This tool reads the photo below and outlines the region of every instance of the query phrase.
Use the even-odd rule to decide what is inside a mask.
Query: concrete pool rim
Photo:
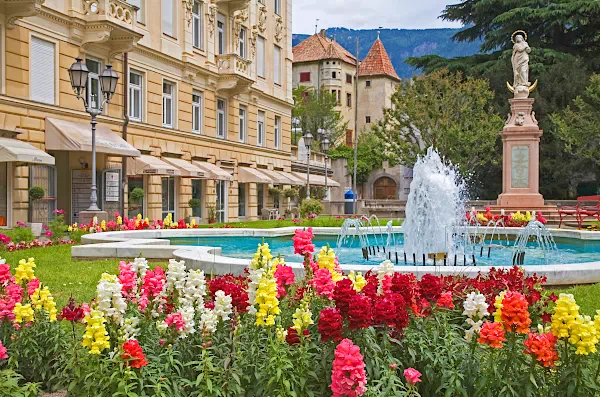
[[[171,246],[168,238],[183,237],[206,237],[210,236],[249,237],[271,237],[292,236],[296,230],[305,226],[271,229],[213,228],[201,229],[164,229],[108,232],[87,234],[82,237],[82,245],[72,247],[72,259],[109,258],[124,259],[138,257],[163,260],[173,259],[184,260],[189,268],[200,269],[211,274],[241,274],[248,265],[248,260],[224,256],[220,247],[188,246],[181,245]],[[562,285],[585,284],[600,282],[600,261],[594,262],[548,265],[528,265],[522,266],[529,275],[535,273],[539,276],[547,276],[547,285]],[[425,274],[450,275],[460,274],[472,277],[480,273],[487,273],[489,266],[412,266],[397,265],[396,272],[412,273],[419,277]],[[568,229],[550,229],[552,236],[593,241],[600,241],[600,232]],[[313,227],[313,234],[318,235],[338,235],[340,227]],[[342,264],[342,268],[346,273],[352,270],[364,272],[373,269],[376,265]],[[293,269],[297,276],[302,277],[304,270],[301,263],[287,262]],[[517,235],[522,228],[505,228],[509,235]],[[395,226],[392,230],[396,233],[402,233],[402,226]],[[496,266],[497,269],[511,266]]]

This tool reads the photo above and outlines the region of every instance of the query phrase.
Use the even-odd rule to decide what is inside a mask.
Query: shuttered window
[[[281,85],[281,51],[280,47],[276,46],[274,46],[274,83],[278,85]]]
[[[257,73],[259,77],[265,77],[265,42],[264,38],[260,37],[257,40]]]
[[[168,35],[174,37],[174,9],[173,0],[162,0],[162,23],[163,33]]]
[[[51,104],[55,104],[55,46],[53,43],[32,37],[31,41],[30,94],[32,100]]]

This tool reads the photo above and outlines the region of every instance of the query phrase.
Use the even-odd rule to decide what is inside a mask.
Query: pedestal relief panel
[[[519,146],[513,146],[511,150],[511,167],[512,171],[511,176],[511,188],[529,188],[529,146],[523,145]]]

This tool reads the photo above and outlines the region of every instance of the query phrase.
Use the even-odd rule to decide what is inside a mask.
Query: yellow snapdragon
[[[496,309],[493,315],[494,317],[494,321],[498,323],[502,323],[501,315],[503,306],[502,302],[506,293],[506,291],[502,291],[495,299],[494,306]]]
[[[576,346],[576,354],[581,355],[586,355],[597,352],[596,345],[598,342],[597,330],[593,321],[590,316],[582,316],[580,315],[571,325],[569,341],[572,345]]]
[[[34,258],[28,258],[28,260],[22,259],[19,262],[19,264],[15,270],[15,279],[17,283],[22,284],[23,282],[32,280],[34,277],[34,270],[33,270],[36,266]]]
[[[19,324],[23,322],[28,323],[33,322],[34,318],[34,311],[30,304],[23,305],[19,302],[17,302],[13,310],[13,314],[16,316],[14,322]]]
[[[279,326],[276,329],[276,336],[277,340],[281,343],[285,343],[288,332],[288,331],[283,328]]]
[[[361,291],[367,284],[367,282],[361,272],[357,272],[351,271],[348,276],[348,280],[349,278],[353,283],[353,287],[356,292],[361,292]]]
[[[258,245],[257,251],[255,253],[251,262],[251,269],[268,269],[273,258],[268,243],[263,243]]]
[[[89,354],[94,354],[99,355],[102,350],[110,348],[109,337],[105,325],[106,320],[102,312],[98,310],[91,310],[91,312],[86,316],[84,320],[86,324],[86,330],[83,336],[82,346],[89,348]]]
[[[299,335],[302,334],[302,331],[314,323],[312,319],[312,314],[309,307],[309,303],[306,301],[301,303],[301,307],[297,308],[293,316],[293,323],[292,327],[297,331]]]
[[[555,306],[554,313],[552,316],[552,331],[553,335],[559,338],[569,338],[573,327],[578,320],[579,316],[579,308],[572,294],[560,294]]]
[[[275,316],[280,314],[279,301],[277,298],[277,283],[271,272],[269,271],[264,274],[259,283],[256,292],[256,298],[255,302],[259,306],[256,315],[256,325],[261,326],[271,326],[275,324]]]
[[[119,225],[121,225],[123,222],[123,220],[121,216],[117,216],[116,224],[117,223]]]
[[[50,322],[54,322],[57,318],[57,314],[56,303],[47,286],[42,289],[37,288],[31,296],[31,300],[36,310],[40,310],[43,308],[48,313]]]

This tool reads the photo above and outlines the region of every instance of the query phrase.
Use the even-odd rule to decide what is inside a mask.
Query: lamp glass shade
[[[292,119],[292,123],[295,127],[299,127],[297,126],[301,123],[300,122],[299,118],[296,117]]]
[[[310,149],[312,144],[313,136],[310,132],[308,132],[303,136],[305,147],[308,149]]]
[[[108,102],[111,98],[116,91],[117,83],[119,78],[116,72],[113,70],[111,65],[106,65],[106,67],[102,74],[99,77],[102,92]]]
[[[81,58],[77,56],[76,62],[72,64],[68,71],[70,78],[72,87],[79,96],[85,88],[87,83],[89,72],[87,66],[83,63]]]
[[[328,138],[326,136],[321,142],[321,148],[322,152],[327,153],[329,150],[330,146],[330,142]]]

